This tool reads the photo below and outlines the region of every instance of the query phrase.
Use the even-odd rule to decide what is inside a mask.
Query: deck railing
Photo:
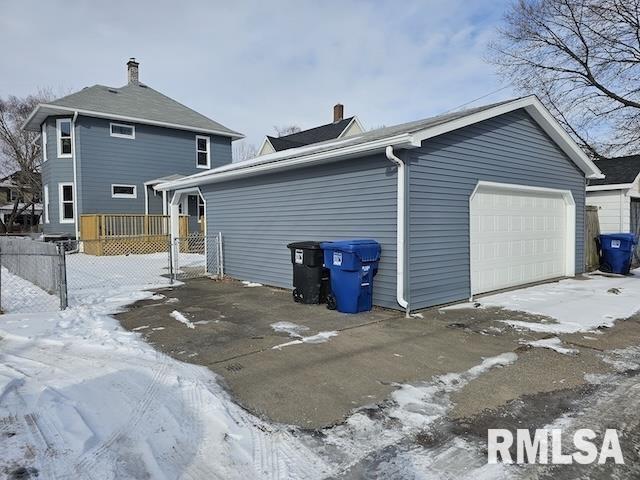
[[[89,214],[80,216],[80,238],[83,242],[85,253],[96,255],[115,255],[140,252],[149,253],[150,244],[164,248],[164,244],[169,242],[170,226],[170,215],[121,214]],[[188,237],[189,216],[181,215],[179,220],[180,224],[180,237]]]

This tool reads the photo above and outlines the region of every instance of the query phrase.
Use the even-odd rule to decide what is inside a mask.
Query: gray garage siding
[[[572,190],[576,206],[576,272],[583,272],[585,179],[583,174],[531,118],[524,110],[518,110],[426,141],[421,148],[408,151],[409,171],[409,252],[410,300],[412,309],[426,307],[469,298],[470,294],[469,267],[469,196],[479,180]]]
[[[207,207],[207,227],[209,232],[222,232],[224,249],[225,273],[236,278],[290,289],[292,283],[290,255],[286,245],[292,241],[305,240],[330,240],[354,238],[374,238],[382,244],[382,255],[379,273],[375,280],[374,303],[382,306],[398,308],[395,300],[396,246],[396,170],[383,155],[378,155],[228,182],[201,186]]]

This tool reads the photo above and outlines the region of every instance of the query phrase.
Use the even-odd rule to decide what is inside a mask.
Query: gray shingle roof
[[[601,171],[605,175],[605,179],[589,180],[589,185],[601,185],[624,184],[632,183],[640,173],[640,155],[631,155],[629,156],[619,157],[615,158],[598,160],[594,162]]]
[[[241,137],[242,135],[147,86],[142,84],[129,84],[119,88],[97,85],[87,87],[75,93],[61,98],[47,104],[49,106],[70,108],[139,119],[154,122],[160,122],[203,130],[209,130],[235,137]]]
[[[344,131],[353,119],[353,117],[349,117],[342,120],[328,124],[323,125],[284,136],[279,137],[267,136],[275,151],[280,151],[292,148],[313,144],[338,138]]]

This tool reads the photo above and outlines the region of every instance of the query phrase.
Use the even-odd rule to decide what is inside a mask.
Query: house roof
[[[616,186],[629,185],[633,183],[640,173],[640,155],[631,155],[616,158],[597,160],[594,162],[606,177],[602,179],[593,179],[589,181],[589,186]]]
[[[337,139],[351,123],[354,117],[349,117],[339,121],[323,125],[284,136],[278,137],[266,136],[276,152],[288,149],[322,142]]]
[[[598,168],[586,155],[535,96],[528,96],[406,123],[374,130],[348,137],[290,149],[265,155],[249,160],[230,164],[186,177],[180,180],[158,185],[157,189],[170,190],[223,181],[242,176],[258,175],[280,169],[294,168],[309,164],[343,160],[378,152],[383,152],[389,146],[399,148],[419,148],[424,140],[491,118],[522,108],[528,113],[585,174],[589,178],[600,178],[602,174]]]
[[[24,124],[26,130],[39,131],[41,124],[48,115],[63,115],[77,112],[81,115],[94,116],[195,131],[214,134],[236,138],[243,138],[242,134],[238,133],[182,104],[143,84],[132,83],[119,88],[96,85],[86,88],[46,104],[39,104]]]

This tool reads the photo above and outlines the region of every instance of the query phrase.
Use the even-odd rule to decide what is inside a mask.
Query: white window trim
[[[66,224],[75,223],[75,217],[76,213],[75,208],[75,190],[73,187],[73,182],[64,182],[58,184],[59,188],[59,224]],[[71,202],[73,206],[73,218],[67,219],[64,218],[64,212],[63,191],[63,187],[71,185],[73,198]]]
[[[197,196],[197,222],[200,223],[202,222],[202,219],[200,215],[200,206],[202,206],[205,211],[203,217],[206,216],[206,206],[203,198],[199,193]]]
[[[48,160],[47,153],[47,126],[45,121],[42,125],[41,129],[42,133],[41,134],[42,150],[43,162],[45,162]]]
[[[45,184],[43,190],[43,205],[44,221],[45,225],[50,223],[49,208],[49,191],[48,184]]]
[[[206,169],[210,169],[211,159],[211,154],[210,137],[208,136],[196,135],[195,140],[196,138],[196,168]],[[205,139],[207,148],[207,165],[200,165],[198,162],[198,154],[202,151],[198,149],[198,139]]]
[[[112,198],[127,198],[131,199],[133,198],[137,198],[137,189],[136,185],[126,184],[111,184],[111,194]],[[133,194],[118,194],[114,193],[114,187],[132,187],[133,189]]]
[[[111,122],[110,125],[110,136],[113,137],[129,139],[135,139],[135,126],[133,125]],[[130,128],[132,129],[132,135],[127,135],[123,134],[115,133],[114,134],[112,130],[113,126],[116,126]]]
[[[58,158],[72,158],[73,154],[73,120],[70,118],[60,118],[56,120],[56,124],[57,154]],[[65,154],[62,153],[62,142],[60,124],[63,122],[69,122],[70,126],[70,131],[71,149],[71,153]]]

